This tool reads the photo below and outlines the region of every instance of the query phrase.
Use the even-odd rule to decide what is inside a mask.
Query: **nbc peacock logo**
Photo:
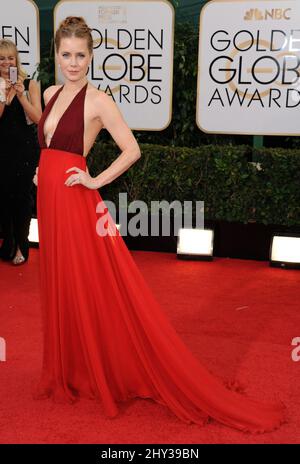
[[[290,12],[293,10],[290,8],[285,9],[279,8],[268,9],[262,10],[258,8],[252,8],[247,11],[246,12],[244,16],[244,20],[249,21],[255,21],[278,20],[290,20],[291,18]]]

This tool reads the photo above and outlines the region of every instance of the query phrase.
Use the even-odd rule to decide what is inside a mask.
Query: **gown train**
[[[110,232],[105,236],[99,236],[96,231],[96,225],[99,218],[95,208],[102,198],[97,190],[91,190],[81,185],[66,187],[63,182],[71,175],[65,171],[73,165],[85,170],[87,161],[83,156],[62,150],[44,148],[41,152],[38,177],[37,204],[40,247],[40,278],[44,339],[43,365],[41,378],[35,393],[35,398],[51,397],[56,401],[72,402],[81,397],[100,399],[107,417],[115,417],[118,413],[118,402],[136,397],[149,398],[167,407],[179,418],[186,423],[205,424],[212,418],[224,424],[241,430],[256,433],[273,430],[283,423],[285,407],[281,402],[262,403],[225,387],[222,382],[208,371],[184,344],[162,310],[144,279],[114,224],[108,225]]]

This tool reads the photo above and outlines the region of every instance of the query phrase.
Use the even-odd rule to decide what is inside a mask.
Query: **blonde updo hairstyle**
[[[88,27],[84,19],[85,18],[74,16],[68,16],[60,23],[59,27],[56,32],[55,37],[55,42],[56,52],[58,52],[62,38],[69,38],[73,37],[86,39],[89,52],[91,55],[93,52],[93,39],[91,33],[92,29]]]
[[[14,55],[16,59],[16,64],[18,72],[18,77],[20,77],[22,81],[26,78],[27,78],[27,73],[22,69],[19,56],[18,50],[14,42],[8,39],[0,39],[0,54]]]

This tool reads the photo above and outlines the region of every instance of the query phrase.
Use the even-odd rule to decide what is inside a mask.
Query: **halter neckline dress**
[[[62,116],[53,135],[49,148],[45,144],[44,123],[63,87],[57,91],[46,106],[38,128],[39,141],[41,149],[38,177],[37,203],[40,249],[40,280],[44,338],[43,363],[40,380],[35,391],[35,398],[52,398],[59,402],[72,402],[83,396],[101,401],[105,414],[113,418],[119,413],[118,403],[133,398],[149,398],[167,407],[184,422],[203,425],[212,419],[237,429],[256,433],[270,431],[278,427],[284,420],[285,406],[278,400],[266,404],[252,399],[224,386],[223,382],[207,370],[185,345],[171,324],[148,286],[114,224],[110,222],[109,233],[101,236],[96,233],[97,212],[96,207],[102,199],[98,191],[89,189],[79,184],[68,188],[64,183],[71,173],[65,173],[68,168],[75,166],[85,170],[87,161],[83,155],[84,117],[84,106],[87,84],[76,95]]]

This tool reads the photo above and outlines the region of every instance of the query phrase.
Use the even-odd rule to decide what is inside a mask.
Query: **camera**
[[[16,66],[10,66],[9,71],[9,78],[12,83],[13,84],[17,83],[18,77],[18,70]]]

